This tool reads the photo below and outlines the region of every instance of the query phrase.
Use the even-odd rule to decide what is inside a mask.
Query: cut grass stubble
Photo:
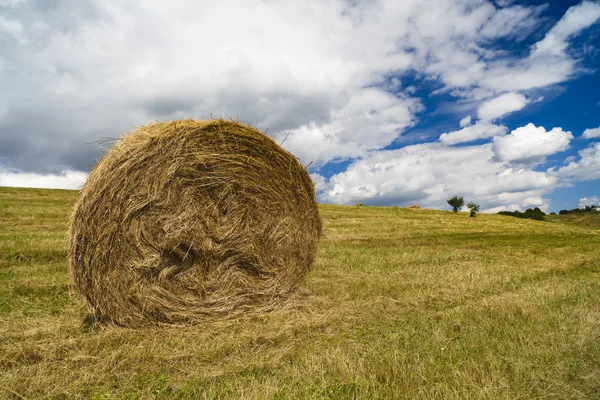
[[[482,214],[473,220],[465,213],[373,207],[319,206],[325,228],[317,260],[305,283],[308,298],[299,305],[269,313],[191,327],[135,329],[112,328],[88,331],[81,325],[86,310],[67,293],[66,234],[68,216],[77,192],[0,188],[0,398],[270,398],[277,399],[300,398],[498,398],[591,399],[600,396],[600,257],[596,250],[600,242],[598,227],[549,223]]]

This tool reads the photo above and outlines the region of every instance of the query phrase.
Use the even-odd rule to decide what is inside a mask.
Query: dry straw
[[[313,184],[308,173],[298,160],[266,135],[251,127],[239,123],[222,120],[201,121],[182,120],[168,123],[161,122],[138,128],[117,142],[91,172],[79,196],[71,221],[69,258],[71,279],[75,288],[85,300],[95,321],[131,327],[170,324],[194,324],[209,319],[235,316],[245,312],[264,312],[278,307],[295,292],[314,259],[321,229]]]

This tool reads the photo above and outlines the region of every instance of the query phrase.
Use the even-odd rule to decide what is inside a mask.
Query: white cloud
[[[77,189],[80,189],[85,182],[87,174],[75,171],[65,171],[61,174],[46,174],[26,173],[11,171],[0,171],[0,186],[24,187],[37,188]]]
[[[520,60],[515,63],[510,61],[502,60],[493,63],[479,82],[480,85],[494,92],[499,92],[507,90],[512,91],[526,90],[544,87],[562,82],[572,77],[575,73],[576,62],[566,56],[552,61],[544,61],[528,59]],[[548,68],[548,64],[552,65],[552,68]]]
[[[584,197],[580,199],[579,200],[578,207],[583,208],[586,206],[600,205],[600,198],[597,196],[593,196],[589,197]]]
[[[23,28],[21,24],[17,21],[12,21],[7,19],[0,16],[0,34],[6,34],[10,35],[20,42],[24,42],[23,32]]]
[[[481,23],[480,30],[476,37],[471,37],[468,32],[460,36],[447,33],[447,41],[429,40],[431,51],[417,52],[415,62],[419,63],[419,69],[439,77],[449,91],[454,95],[475,100],[485,99],[506,91],[515,92],[539,88],[559,83],[586,71],[579,67],[578,61],[570,56],[566,51],[571,39],[598,20],[599,3],[585,2],[571,7],[544,39],[533,45],[529,55],[520,59],[486,48],[487,35],[494,38],[504,37],[522,39],[540,24],[539,12],[545,7],[527,7],[515,6],[491,12],[481,3],[476,17],[485,17],[485,19],[472,19],[470,24]]]
[[[573,137],[572,132],[564,131],[558,127],[547,132],[543,126],[537,127],[531,123],[524,126],[513,130],[510,135],[502,137],[494,137],[493,146],[494,157],[500,161],[532,163],[539,162],[549,155],[566,150],[569,146],[570,141]]]
[[[496,0],[496,4],[501,7],[506,7],[512,4],[514,0]]]
[[[421,107],[420,103],[414,99],[398,97],[374,88],[368,88],[356,92],[342,108],[331,112],[331,121],[321,124],[312,122],[278,135],[283,138],[288,137],[282,145],[301,159],[305,164],[312,163],[316,166],[320,166],[336,158],[361,157],[368,151],[382,148],[392,143],[399,133],[414,123],[414,115]]]
[[[524,34],[528,33],[535,28],[538,22],[537,17],[544,7],[525,7],[517,5],[516,6],[502,9],[495,13],[483,27],[480,32],[485,37],[493,38],[507,36],[516,36],[521,38]]]
[[[472,119],[471,115],[467,115],[467,116],[460,120],[459,124],[461,128],[464,127],[471,125],[471,121]]]
[[[600,3],[588,1],[584,1],[578,5],[569,8],[565,14],[553,28],[545,35],[544,39],[534,45],[532,49],[532,56],[537,57],[550,54],[553,55],[563,55],[568,45],[567,40],[573,36],[579,33],[584,29],[595,23],[600,17]]]
[[[524,59],[516,60],[499,59],[490,63],[485,75],[478,79],[478,85],[496,91],[515,91],[532,89],[554,84],[567,80],[579,72],[577,61],[569,56],[566,51],[569,44],[568,40],[574,37],[593,24],[600,18],[600,3],[585,1],[580,4],[570,7],[566,13],[545,36],[542,40],[532,46],[530,55]]]
[[[596,127],[598,128],[594,128],[586,129],[583,133],[583,138],[589,139],[596,138],[600,137],[600,127]]]
[[[330,2],[244,2],[226,1],[208,4],[190,1],[130,3],[115,1],[78,3],[78,7],[54,4],[42,13],[30,2],[15,8],[10,21],[1,25],[25,36],[25,43],[7,42],[3,48],[9,79],[0,79],[0,110],[7,109],[0,122],[0,130],[13,133],[0,139],[0,155],[14,168],[46,172],[57,169],[56,164],[66,162],[79,169],[85,169],[93,160],[84,161],[76,149],[80,144],[127,132],[134,126],[155,120],[188,117],[207,118],[210,114],[238,119],[252,124],[278,138],[291,134],[285,145],[305,160],[323,163],[334,158],[360,156],[366,151],[387,146],[415,121],[415,113],[420,110],[419,99],[390,94],[376,84],[391,74],[400,74],[410,68],[414,56],[397,42],[411,30],[399,21],[422,13],[415,0],[398,7],[391,2],[354,4],[339,0]],[[52,145],[54,152],[36,147],[41,138]],[[42,113],[33,119],[24,116]]]
[[[467,126],[460,130],[442,134],[439,138],[439,141],[445,144],[450,145],[482,139],[505,135],[508,129],[507,127],[498,125],[477,123],[476,124]]]
[[[279,138],[291,132],[286,145],[304,159],[322,164],[331,159],[362,156],[366,152],[385,147],[416,122],[416,114],[421,110],[414,86],[408,86],[401,96],[393,96],[385,90],[402,88],[403,74],[412,69],[427,79],[438,80],[455,94],[468,99],[485,99],[506,90],[505,75],[519,69],[522,61],[489,45],[500,36],[510,40],[529,33],[539,22],[539,7],[514,6],[498,9],[489,1],[459,0],[402,1],[352,2],[337,0],[326,2],[244,2],[243,6],[232,0],[210,3],[188,1],[131,3],[109,0],[103,2],[53,3],[42,9],[33,2],[22,2],[3,17],[3,29],[12,32],[2,44],[7,79],[0,79],[0,110],[6,110],[0,121],[0,129],[13,134],[0,138],[0,154],[12,167],[41,172],[87,168],[92,161],[79,153],[80,144],[129,131],[132,127],[158,119],[171,119],[192,116],[202,118],[212,115],[236,118],[252,124]],[[526,86],[538,86],[566,78],[560,63],[544,70],[558,71],[556,78],[534,82],[540,71],[507,80],[528,82]],[[51,151],[35,145],[41,138],[52,145]],[[565,56],[571,67],[576,63]]]
[[[549,169],[549,173],[552,175],[561,177],[565,179],[581,181],[600,179],[600,142],[597,142],[590,145],[589,147],[579,151],[580,160],[571,162],[567,165],[558,169],[554,168]]]
[[[506,93],[483,103],[478,110],[478,115],[479,119],[485,122],[494,120],[512,112],[520,110],[526,106],[529,101],[524,95],[517,93]]]
[[[351,164],[345,172],[332,176],[329,181],[329,190],[321,196],[322,200],[337,203],[351,204],[359,201],[368,204],[392,204],[405,205],[416,203],[424,207],[447,208],[446,200],[453,195],[462,195],[469,201],[473,200],[487,210],[507,206],[516,209],[547,205],[542,196],[552,190],[558,179],[545,173],[524,169],[507,168],[504,163],[492,161],[492,144],[486,144],[477,146],[447,147],[436,142],[409,146],[397,150],[379,151]]]
[[[321,175],[317,173],[311,173],[310,176],[314,184],[316,192],[320,192],[324,190],[327,186],[327,182],[326,178]]]

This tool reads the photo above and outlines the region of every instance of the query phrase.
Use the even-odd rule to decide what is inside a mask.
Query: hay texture
[[[80,194],[71,219],[69,261],[72,284],[85,300],[95,320],[129,327],[168,324],[193,324],[208,319],[235,316],[245,312],[263,312],[278,307],[295,292],[314,259],[321,230],[313,183],[305,168],[294,157],[266,135],[251,127],[239,123],[222,120],[201,121],[183,120],[167,123],[156,123],[136,129],[117,142],[91,172]]]

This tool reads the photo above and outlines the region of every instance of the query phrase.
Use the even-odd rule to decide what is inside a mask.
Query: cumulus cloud
[[[584,130],[583,134],[583,138],[588,139],[596,138],[600,137],[600,127],[596,127],[598,128],[592,128]]]
[[[493,155],[492,144],[457,147],[447,147],[437,142],[407,146],[399,150],[379,151],[351,164],[345,172],[332,176],[329,181],[329,190],[321,196],[322,200],[337,203],[351,204],[360,201],[366,204],[378,205],[389,204],[407,205],[413,202],[425,207],[446,208],[446,200],[453,195],[461,195],[482,205],[483,209],[489,210],[509,208],[514,209],[548,205],[543,196],[553,189],[559,179],[542,172],[507,167],[504,163],[491,160]]]
[[[547,132],[543,126],[537,127],[532,122],[525,126],[515,129],[508,136],[494,138],[492,149],[496,160],[517,163],[533,163],[543,161],[545,157],[567,149],[573,136],[571,132],[565,131],[558,127]]]
[[[517,93],[506,93],[483,103],[478,110],[478,116],[481,121],[491,121],[513,112],[520,110],[526,106],[529,101],[524,95]]]
[[[592,196],[590,197],[584,197],[579,199],[578,207],[583,208],[586,206],[600,205],[600,198],[597,196]]]
[[[439,141],[445,144],[450,145],[482,139],[505,135],[508,129],[507,127],[498,125],[491,124],[475,123],[477,124],[466,126],[460,130],[442,134],[439,138]],[[462,120],[461,125],[462,127]]]
[[[585,181],[589,180],[600,179],[600,142],[597,142],[578,152],[580,159],[577,161],[573,161],[561,168],[551,168],[549,171],[552,175],[572,179],[579,181]]]
[[[414,123],[414,115],[421,107],[420,101],[405,97],[400,97],[371,88],[367,88],[356,92],[341,109],[332,111],[330,122],[322,124],[312,122],[278,135],[284,140],[283,146],[297,156],[306,164],[311,163],[318,166],[337,158],[359,157],[365,155],[367,151],[383,148],[393,142],[400,132]]]

